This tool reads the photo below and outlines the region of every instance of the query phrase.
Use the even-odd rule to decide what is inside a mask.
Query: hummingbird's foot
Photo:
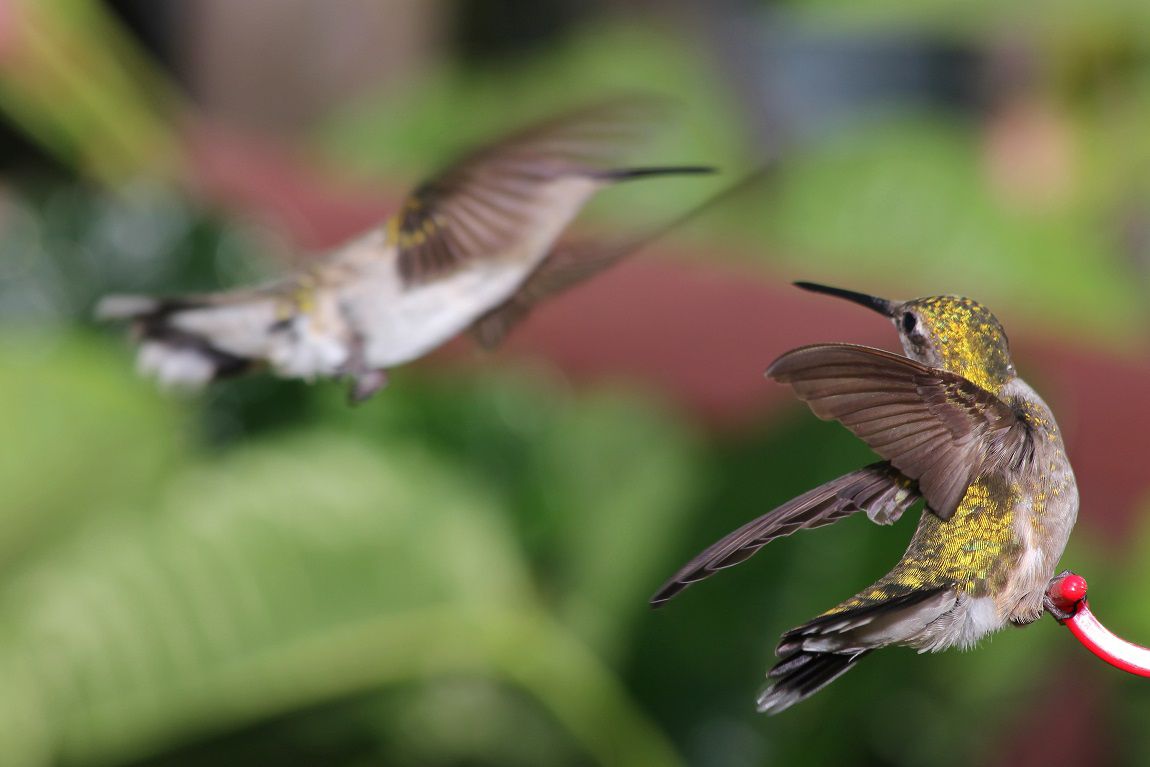
[[[386,386],[389,379],[387,371],[383,369],[366,370],[351,374],[352,379],[352,385],[349,391],[349,403],[356,406],[369,399],[378,391]]]
[[[353,379],[348,395],[349,405],[358,405],[372,397],[375,393],[387,385],[388,375],[385,369],[368,367],[365,353],[366,341],[360,333],[353,333],[348,348],[348,357],[339,370],[339,375]]]
[[[1075,615],[1082,597],[1086,596],[1084,590],[1077,601],[1070,601],[1067,594],[1063,594],[1062,585],[1066,577],[1074,575],[1071,570],[1064,570],[1050,580],[1047,590],[1043,595],[1042,603],[1045,610],[1049,612],[1059,623],[1064,623]]]
[[[1068,620],[1073,617],[1074,613],[1060,608],[1048,597],[1044,597],[1043,604],[1045,609],[1060,623],[1064,623]]]

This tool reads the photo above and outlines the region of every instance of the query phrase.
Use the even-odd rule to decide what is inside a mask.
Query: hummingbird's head
[[[959,374],[986,390],[996,393],[1017,375],[1010,354],[1007,336],[1000,322],[986,307],[968,298],[949,296],[933,296],[901,302],[887,300],[860,293],[799,281],[797,286],[806,290],[834,295],[865,306],[890,318],[895,326],[906,354],[917,361]]]

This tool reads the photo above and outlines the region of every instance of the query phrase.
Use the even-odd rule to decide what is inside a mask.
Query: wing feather
[[[732,532],[699,554],[672,576],[651,599],[652,606],[660,606],[691,584],[744,561],[772,540],[789,535],[798,530],[821,527],[863,510],[875,521],[881,524],[893,523],[921,497],[913,483],[886,462],[879,462],[833,480],[795,498]]]
[[[591,106],[542,122],[468,154],[411,193],[393,223],[398,241],[400,275],[409,284],[424,282],[451,271],[470,260],[494,257],[511,247],[519,235],[541,211],[544,188],[562,176],[600,172],[655,125],[667,106],[654,98],[631,95]]]
[[[770,366],[766,375],[790,386],[823,420],[838,420],[909,478],[916,480],[931,509],[942,519],[952,516],[972,480],[982,473],[1018,463],[1030,455],[1030,435],[1025,423],[1007,403],[961,376],[883,350],[848,344],[826,344],[803,347],[784,354]]]

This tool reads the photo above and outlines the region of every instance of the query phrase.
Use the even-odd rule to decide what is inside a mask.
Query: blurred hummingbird
[[[788,385],[823,420],[838,420],[884,459],[836,479],[795,498],[719,540],[678,571],[650,601],[657,607],[691,584],[746,559],[772,540],[800,529],[820,527],[861,511],[878,524],[891,524],[920,499],[926,500],[919,524],[902,559],[878,581],[810,621],[784,634],[777,648],[778,661],[757,701],[760,712],[777,713],[820,690],[874,649],[901,644],[927,653],[957,645],[965,649],[1008,623],[1021,626],[1036,620],[1049,605],[1046,587],[1076,519],[1079,503],[1075,480],[1053,414],[1038,394],[1016,374],[1004,328],[985,306],[963,297],[935,296],[900,302],[800,281],[798,287],[847,299],[883,314],[895,324],[906,356],[864,346],[838,343],[805,346],[781,355],[765,375]]]
[[[104,297],[95,311],[99,318],[130,320],[139,345],[137,367],[165,384],[193,388],[261,366],[287,378],[349,377],[353,402],[366,399],[386,383],[386,369],[419,358],[468,328],[482,345],[494,347],[534,304],[613,264],[648,238],[635,241],[631,247],[559,244],[560,235],[588,201],[603,188],[625,180],[712,172],[711,167],[618,167],[614,158],[661,117],[660,104],[649,98],[626,98],[605,102],[542,122],[474,151],[413,191],[390,220],[286,277],[248,289],[166,298],[118,295]]]

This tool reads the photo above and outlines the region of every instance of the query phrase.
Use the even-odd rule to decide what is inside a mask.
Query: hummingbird
[[[95,309],[98,318],[130,321],[138,345],[137,368],[165,385],[195,389],[216,380],[264,367],[284,378],[350,378],[352,402],[364,401],[386,384],[388,369],[421,357],[466,329],[485,347],[495,346],[537,303],[610,266],[647,239],[628,247],[559,242],[564,230],[592,197],[610,185],[630,180],[714,172],[712,168],[694,165],[622,168],[615,159],[663,114],[656,99],[639,97],[612,99],[540,122],[474,150],[411,192],[397,213],[381,225],[316,259],[312,265],[267,283],[244,289],[173,297],[114,295],[103,298]]]
[[[1038,619],[1045,608],[1058,615],[1045,590],[1076,519],[1079,502],[1075,480],[1054,415],[1039,395],[1017,375],[1003,326],[985,306],[967,298],[941,295],[900,302],[802,281],[799,288],[848,300],[887,316],[896,327],[905,355],[848,343],[815,344],[786,352],[769,366],[766,376],[791,387],[821,420],[837,420],[884,459],[832,480],[789,501],[722,538],[682,567],[650,600],[658,608],[689,585],[747,559],[770,541],[798,530],[817,528],[862,511],[876,524],[891,524],[919,501],[925,501],[918,525],[904,555],[887,574],[851,597],[782,636],[775,652],[779,658],[757,700],[759,712],[778,713],[820,690],[877,648],[906,645],[921,653],[968,647],[1008,624],[1023,626]]]

